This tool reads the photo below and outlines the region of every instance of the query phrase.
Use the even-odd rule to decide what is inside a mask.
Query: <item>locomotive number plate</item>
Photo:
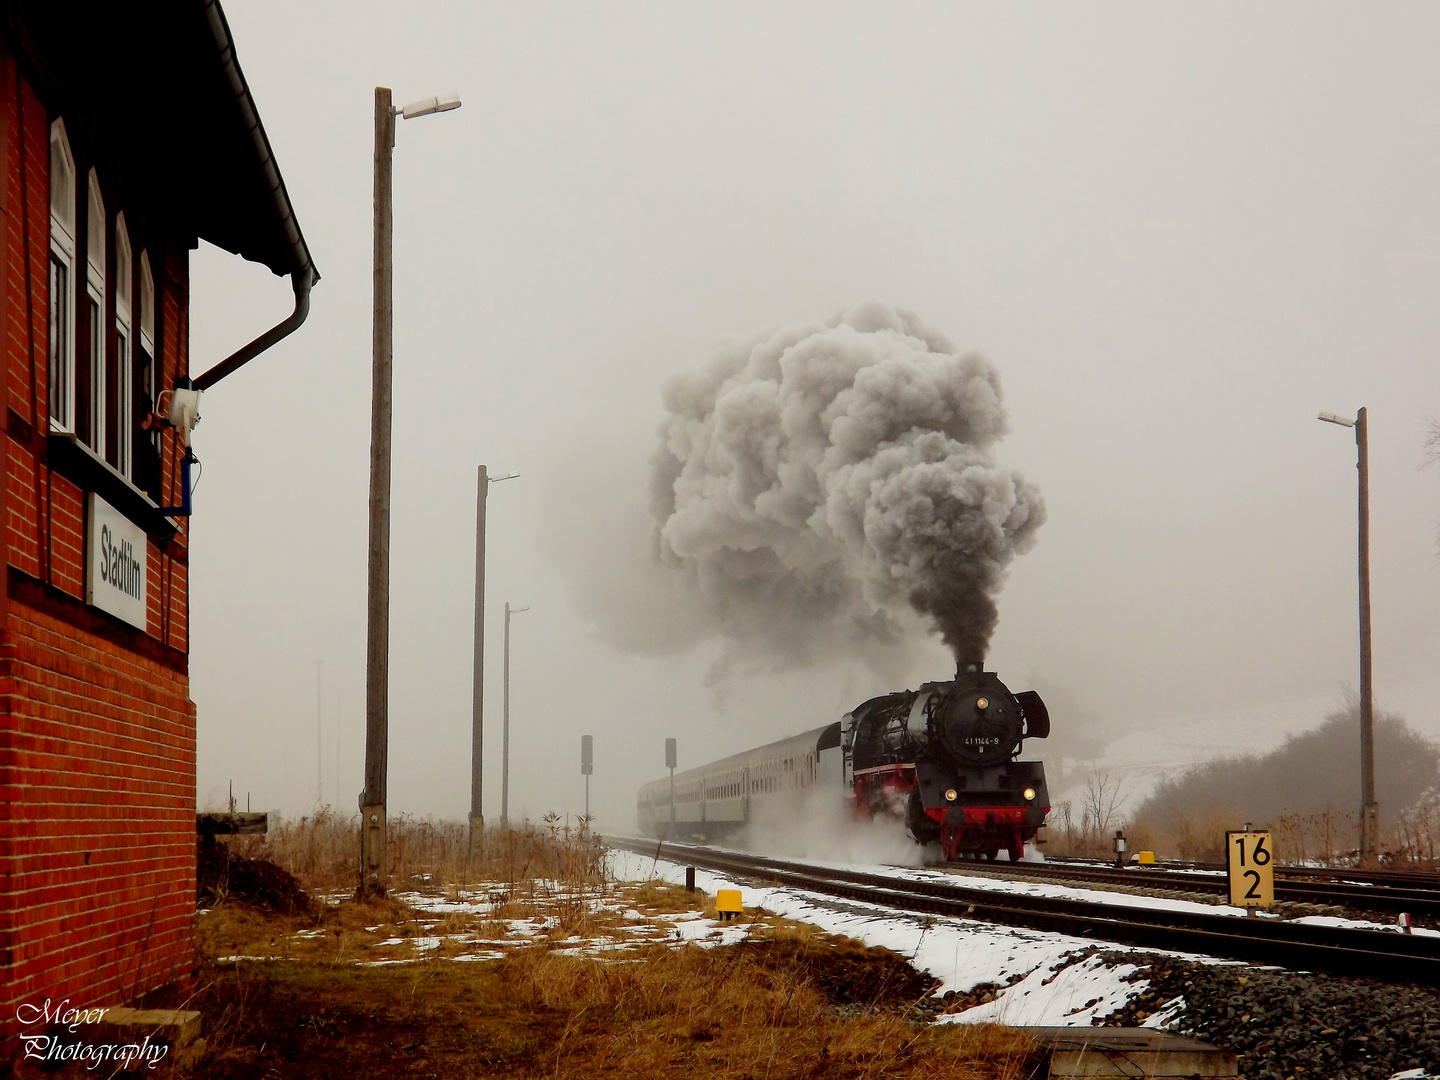
[[[1231,831],[1226,834],[1227,865],[1231,905],[1243,907],[1271,907],[1274,901],[1273,843],[1270,832],[1255,832]]]

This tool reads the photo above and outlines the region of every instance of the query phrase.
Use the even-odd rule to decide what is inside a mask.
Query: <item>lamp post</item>
[[[388,732],[388,651],[392,356],[393,352],[392,159],[397,114],[407,119],[460,107],[459,97],[429,98],[397,109],[392,105],[390,88],[375,87],[374,98],[372,386],[372,438],[370,456],[368,555],[365,788],[359,799],[362,818],[359,895],[379,895],[384,893]]]
[[[316,660],[317,680],[317,800],[316,804],[317,808],[324,804],[323,795],[323,737],[322,720],[323,716],[322,697],[322,661]],[[338,799],[338,787],[336,793]]]
[[[477,495],[475,605],[473,637],[472,712],[472,764],[471,807],[469,817],[469,851],[474,854],[483,834],[483,685],[484,663],[484,612],[486,513],[489,484],[518,477],[518,473],[490,478],[486,466],[482,464],[478,466]]]
[[[1360,859],[1362,867],[1372,867],[1376,861],[1378,833],[1378,803],[1375,797],[1373,735],[1372,651],[1369,558],[1368,413],[1362,406],[1353,420],[1333,413],[1321,413],[1318,417],[1321,421],[1354,428],[1357,447],[1358,491],[1358,568],[1360,667],[1360,688],[1359,692],[1361,760]]]
[[[508,828],[509,746],[510,654],[510,625],[512,615],[530,610],[528,606],[513,609],[507,601],[504,606],[504,698],[502,732],[502,791],[501,824],[502,828]]]

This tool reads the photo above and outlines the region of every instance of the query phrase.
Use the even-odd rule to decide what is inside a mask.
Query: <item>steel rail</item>
[[[972,919],[1170,951],[1185,951],[1288,968],[1440,985],[1440,938],[1376,931],[1118,905],[1072,899],[1003,893],[937,881],[923,881],[831,867],[795,863],[690,845],[614,839],[611,846],[731,874],[900,910]]]
[[[1222,876],[1166,867],[1133,867],[1125,869],[1068,863],[965,863],[947,864],[959,869],[987,869],[1019,876],[1038,877],[1226,895],[1229,889],[1227,880]],[[1440,893],[1431,890],[1327,881],[1288,880],[1276,880],[1274,887],[1276,899],[1280,901],[1344,906],[1357,910],[1411,914],[1440,918]]]
[[[1365,870],[1342,867],[1311,867],[1291,865],[1277,865],[1274,872],[1277,878],[1305,881],[1334,881],[1340,883],[1363,883],[1386,886],[1396,886],[1426,891],[1440,890],[1440,873],[1420,870]],[[1156,863],[1154,868],[1182,872],[1225,872],[1224,863],[1168,861]],[[1061,856],[1053,856],[1046,859],[1049,864],[1071,865],[1104,869],[1105,865],[1095,860]]]

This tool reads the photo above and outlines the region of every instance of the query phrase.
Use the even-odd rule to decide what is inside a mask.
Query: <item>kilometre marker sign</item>
[[[1273,846],[1271,833],[1231,831],[1226,834],[1227,864],[1231,905],[1242,907],[1271,907],[1274,901]]]

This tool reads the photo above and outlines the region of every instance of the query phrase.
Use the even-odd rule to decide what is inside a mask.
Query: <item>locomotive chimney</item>
[[[957,661],[957,667],[956,678],[959,679],[967,676],[980,675],[983,671],[983,659],[969,660]]]

